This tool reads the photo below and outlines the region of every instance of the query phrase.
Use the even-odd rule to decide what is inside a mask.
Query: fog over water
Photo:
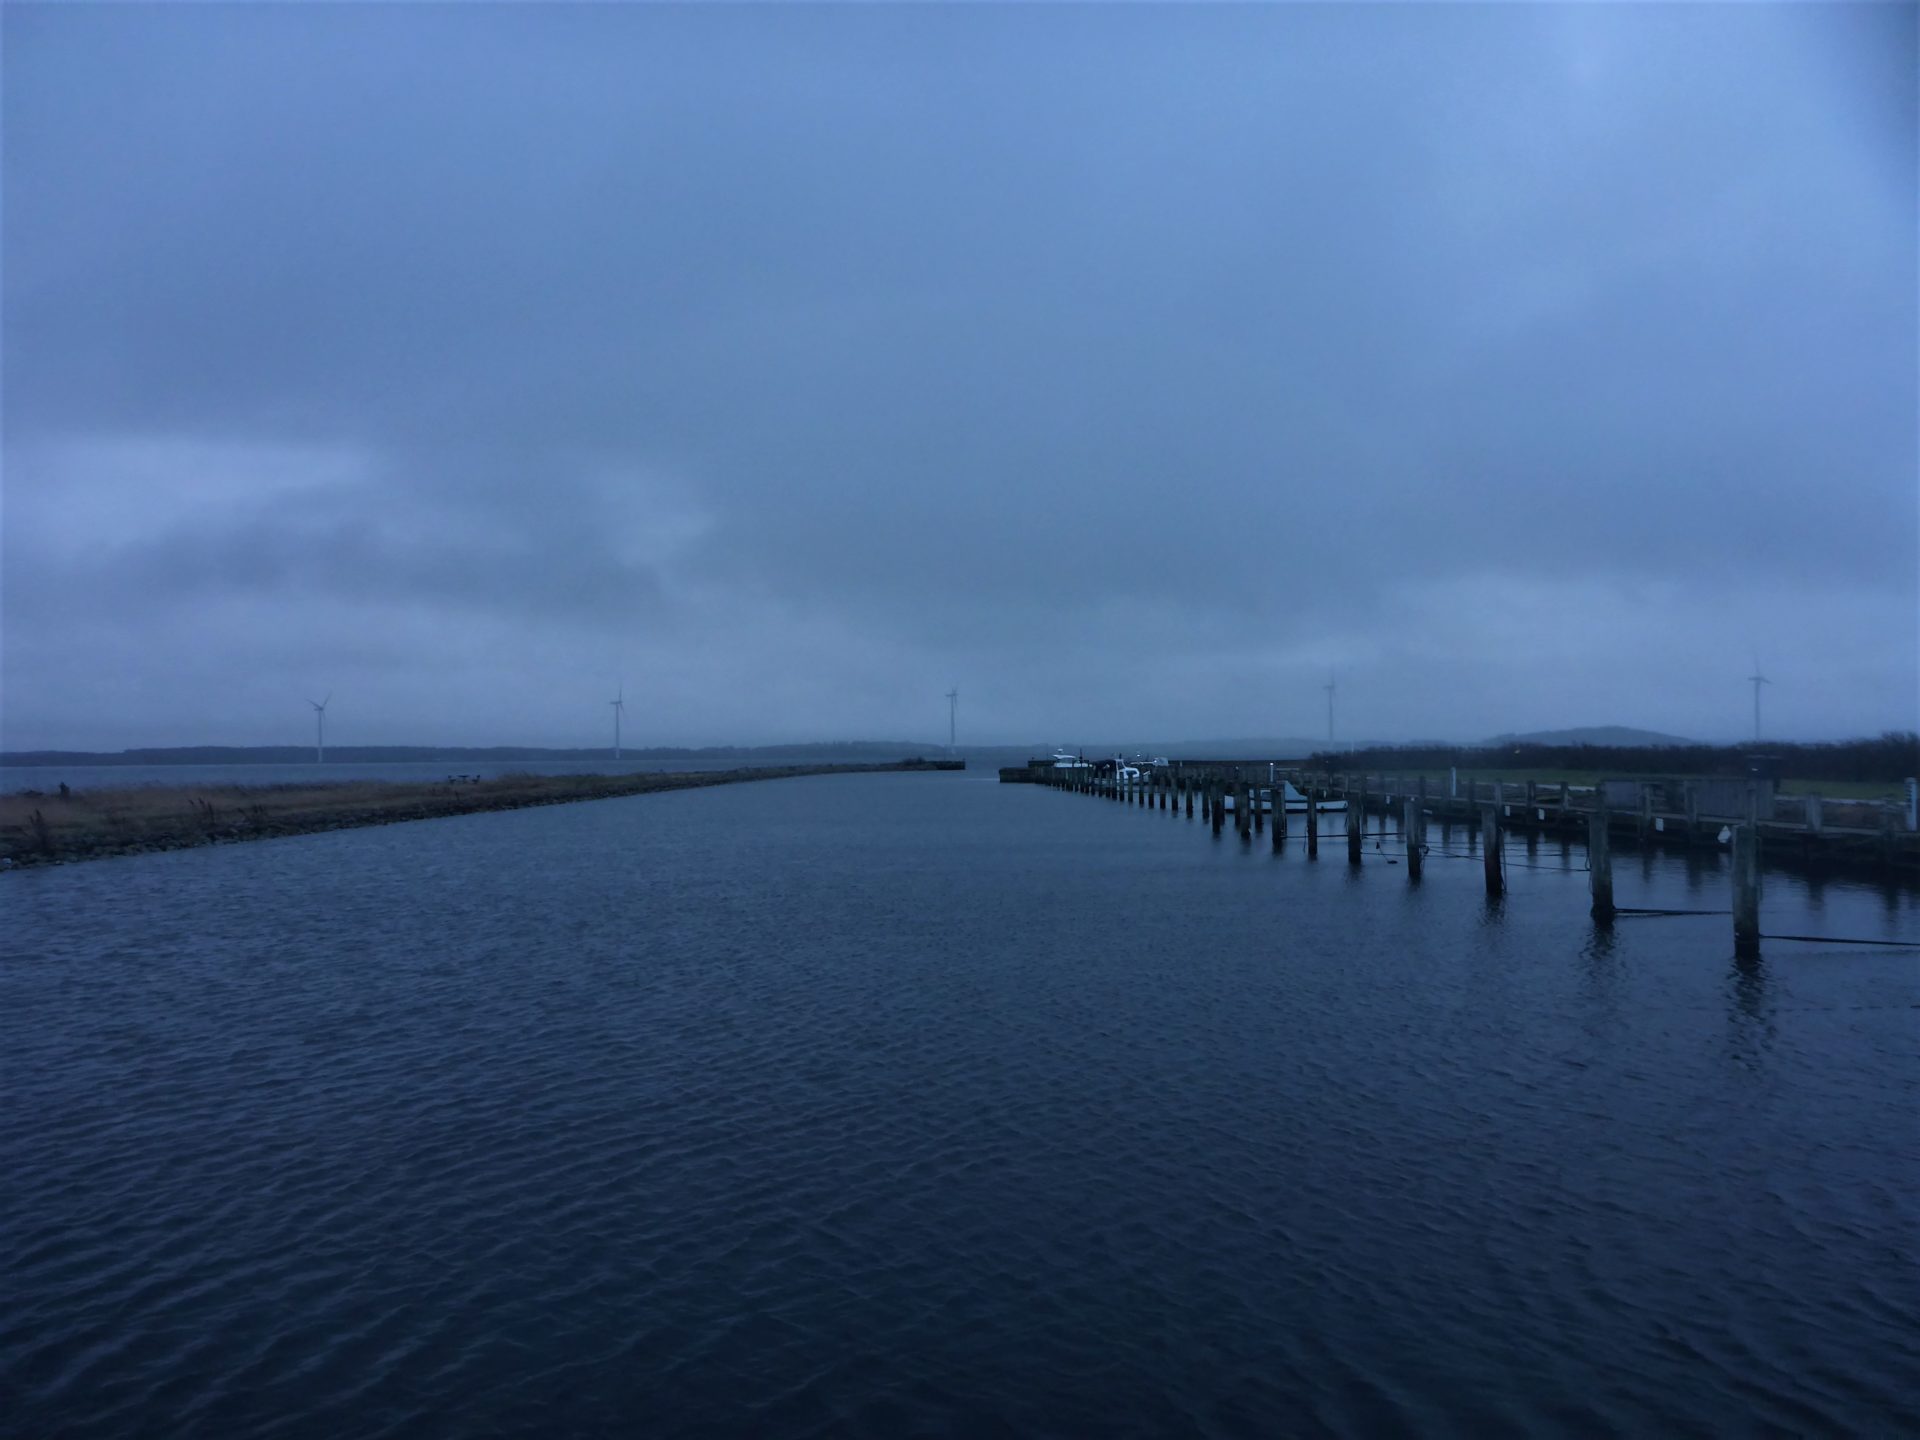
[[[299,742],[326,693],[337,743],[600,744],[624,680],[630,744],[944,735],[950,686],[973,741],[1321,733],[1327,673],[1337,672],[1343,734],[1404,739],[1616,722],[1715,739],[1749,731],[1748,674],[1764,668],[1770,734],[1821,738],[1917,723],[1915,38],[1912,7],[7,7],[4,17],[4,748]]]

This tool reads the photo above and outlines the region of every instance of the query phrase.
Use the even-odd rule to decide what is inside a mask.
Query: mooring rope
[[[1729,909],[1690,909],[1633,907],[1617,906],[1614,911],[1616,915],[1632,917],[1695,916],[1727,916],[1733,912]]]
[[[1763,933],[1761,939],[1840,945],[1857,945],[1920,950],[1920,941],[1911,941]]]

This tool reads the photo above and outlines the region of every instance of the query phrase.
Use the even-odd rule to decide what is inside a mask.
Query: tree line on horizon
[[[1895,782],[1920,774],[1920,731],[1888,731],[1874,737],[1834,742],[1757,742],[1740,745],[1683,744],[1614,746],[1585,744],[1441,745],[1375,746],[1349,751],[1315,751],[1309,765],[1330,771],[1376,768],[1384,770],[1565,770],[1668,775],[1745,776],[1759,765],[1770,775],[1785,779],[1862,782]]]

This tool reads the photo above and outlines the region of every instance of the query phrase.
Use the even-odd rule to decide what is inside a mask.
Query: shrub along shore
[[[828,774],[935,769],[929,761],[907,760],[898,762],[755,767],[703,772],[549,776],[524,774],[433,782],[360,781],[251,786],[144,787],[49,794],[30,792],[0,795],[0,867],[31,866],[475,813],[753,781]]]

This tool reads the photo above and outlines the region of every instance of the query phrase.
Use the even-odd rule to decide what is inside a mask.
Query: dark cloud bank
[[[1315,733],[1337,668],[1343,732],[1395,739],[1617,722],[1712,738],[1741,734],[1757,655],[1773,732],[1809,738],[1915,725],[1920,613],[1916,430],[1915,10],[1901,7],[830,8],[8,7],[4,21],[4,746],[282,742],[306,733],[305,695],[335,692],[329,736],[348,742],[596,744],[622,677],[636,744],[945,733],[944,690],[958,682],[974,740]]]

